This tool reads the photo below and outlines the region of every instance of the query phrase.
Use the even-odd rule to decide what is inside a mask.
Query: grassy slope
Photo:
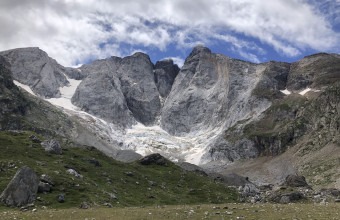
[[[187,205],[188,206],[166,206],[148,207],[142,208],[138,207],[122,208],[115,208],[111,209],[105,208],[99,208],[84,210],[71,209],[61,210],[39,210],[36,212],[29,212],[9,211],[0,213],[0,218],[3,219],[31,219],[69,219],[73,220],[80,219],[105,219],[130,220],[140,219],[149,220],[168,219],[239,219],[339,219],[340,211],[340,203],[335,203],[327,205],[313,204],[291,204],[287,205],[277,204],[251,204],[227,204],[219,205],[220,209],[214,209],[214,205],[201,205],[200,207]],[[227,209],[222,208],[227,207]]]
[[[33,169],[39,176],[42,174],[48,174],[55,183],[52,193],[48,194],[38,194],[42,201],[36,201],[35,205],[57,208],[61,208],[78,207],[82,201],[86,201],[94,204],[101,205],[108,202],[115,206],[135,206],[157,204],[184,204],[207,203],[219,203],[236,201],[237,195],[234,191],[222,184],[216,183],[205,177],[199,176],[189,172],[183,172],[182,169],[170,162],[168,167],[152,165],[148,166],[141,165],[136,162],[127,164],[116,161],[97,150],[91,147],[83,148],[79,148],[63,146],[64,150],[62,155],[52,155],[44,151],[40,144],[32,143],[29,137],[31,134],[38,135],[31,132],[26,131],[14,136],[12,132],[0,132],[0,164],[1,168],[0,177],[0,190],[2,191],[13,177],[19,167],[27,165]],[[83,180],[66,173],[67,167],[72,167],[83,175]],[[99,161],[102,166],[100,167],[83,160],[84,157],[90,159],[94,158]],[[66,203],[58,203],[56,197],[61,193],[65,193],[66,197]],[[112,199],[108,193],[114,193],[118,199]],[[149,181],[157,182],[157,186],[150,186]],[[126,172],[132,172],[133,176],[126,175]],[[9,168],[10,164],[14,164],[16,168]],[[41,166],[41,161],[46,166]],[[155,198],[148,198],[151,196]]]

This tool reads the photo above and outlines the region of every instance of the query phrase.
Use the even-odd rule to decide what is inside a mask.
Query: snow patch
[[[81,82],[83,80],[77,80],[71,79],[64,74],[68,81],[69,81],[69,85],[62,87],[59,88],[60,94],[61,92],[61,96],[60,98],[56,98],[44,99],[54,105],[70,110],[72,110],[76,111],[80,109],[71,103],[71,99],[75,92],[78,86]]]
[[[306,89],[300,92],[299,94],[303,96],[304,95],[308,92],[312,90],[310,88],[306,88]]]
[[[284,90],[280,90],[280,92],[284,93],[286,95],[292,94],[291,93],[287,88]]]
[[[13,80],[14,84],[19,87],[23,89],[29,93],[35,96],[37,95],[32,91],[30,87],[15,80]]]

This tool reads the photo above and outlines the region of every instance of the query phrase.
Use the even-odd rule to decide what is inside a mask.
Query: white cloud
[[[312,49],[322,51],[339,52],[338,46],[340,37],[338,31],[332,29],[332,22],[339,25],[339,0],[327,0],[327,6],[318,4],[316,0],[274,0],[270,1],[254,0],[197,0],[193,1],[173,0],[150,0],[146,1],[132,0],[121,1],[117,0],[55,0],[51,1],[39,0],[2,0],[0,4],[0,51],[19,47],[38,46],[63,65],[69,66],[85,62],[90,59],[107,57],[113,55],[119,56],[128,55],[126,49],[121,47],[122,43],[138,48],[139,46],[157,48],[164,52],[170,44],[176,45],[177,49],[194,47],[198,42],[210,46],[217,40],[222,40],[233,45],[236,52],[241,56],[253,62],[260,62],[258,56],[266,53],[265,49],[252,41],[240,39],[241,35],[258,40],[269,45],[279,53],[291,57],[299,55],[306,49]]]
[[[184,59],[178,56],[174,57],[168,57],[161,59],[163,60],[172,59],[174,63],[178,65],[179,69],[180,67],[181,69],[184,64],[185,59],[184,61]]]

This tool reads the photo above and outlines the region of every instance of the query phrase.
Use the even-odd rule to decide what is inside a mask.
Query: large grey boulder
[[[168,166],[168,162],[167,161],[164,157],[157,153],[153,154],[151,154],[144,157],[139,160],[139,163],[142,165],[155,165],[164,166]]]
[[[307,187],[308,185],[304,176],[292,175],[288,175],[285,179],[284,185],[292,187]]]
[[[36,47],[31,47],[29,48],[22,48],[16,49],[0,52],[0,55],[4,56],[7,61],[11,64],[11,70],[13,74],[13,78],[21,83],[27,85],[37,94],[42,97],[50,98],[55,97],[60,97],[59,87],[67,86],[69,83],[65,75],[72,70],[69,68],[67,69],[60,65],[53,59],[48,56],[46,52],[43,51]]]
[[[41,141],[41,145],[45,150],[46,151],[52,154],[61,155],[62,153],[62,149],[58,141],[52,139],[50,140],[46,140],[42,142]]]
[[[179,68],[176,64],[174,64],[172,59],[166,59],[161,61],[157,61],[154,68],[154,72],[155,82],[161,97],[166,98],[170,92],[175,79],[180,69]]]
[[[39,180],[35,172],[30,168],[26,166],[17,171],[17,172],[14,177],[0,196],[1,201],[2,201],[8,206],[14,206],[18,207],[34,202],[37,196]]]

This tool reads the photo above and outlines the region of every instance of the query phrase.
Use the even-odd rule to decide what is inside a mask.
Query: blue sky
[[[203,44],[216,53],[221,53],[227,56],[253,62],[266,62],[270,60],[293,62],[305,56],[319,52],[340,53],[340,0],[208,0],[124,0],[52,0],[48,1],[42,0],[1,0],[0,5],[0,24],[2,31],[0,38],[0,50],[5,50],[21,47],[38,46],[64,66],[74,66],[110,56],[127,56],[139,51],[147,53],[153,62],[166,58],[172,57],[177,64],[182,65],[185,59],[196,44]]]

